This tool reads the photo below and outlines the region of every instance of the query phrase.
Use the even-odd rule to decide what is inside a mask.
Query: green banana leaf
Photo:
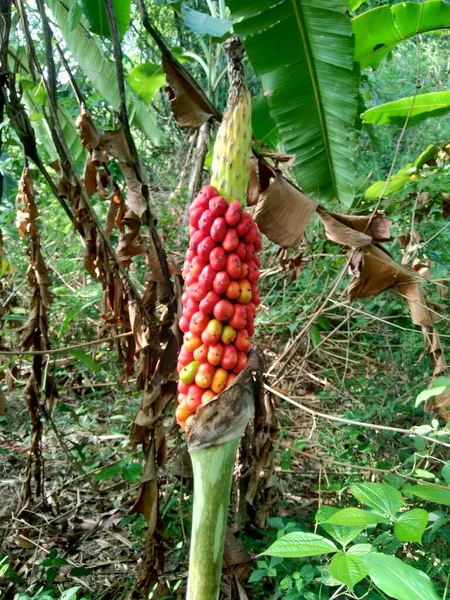
[[[389,6],[385,5],[365,12],[353,19],[353,29],[355,36],[355,60],[359,62],[362,68],[370,66],[374,68],[378,67],[383,58],[399,43],[419,33],[426,33],[450,27],[450,3],[443,0],[429,0],[422,2],[403,2]]]
[[[404,98],[374,107],[364,112],[361,116],[365,123],[382,124],[393,124],[399,126],[403,126],[408,116],[408,127],[414,126],[432,117],[437,117],[446,114],[450,112],[450,92],[448,91],[430,93]]]
[[[83,26],[79,25],[71,32],[68,21],[68,12],[74,0],[63,2],[59,0],[45,0],[52,13],[55,20],[63,36],[66,45],[81,68],[92,84],[103,97],[114,109],[119,110],[120,101],[115,64],[106,57],[99,43],[93,37],[88,35]],[[157,127],[155,120],[147,106],[132,93],[131,89],[127,89],[127,104],[130,121],[135,126],[142,130],[152,143],[159,144],[161,140],[161,132]]]
[[[44,117],[42,106],[47,104],[47,98],[44,86],[33,82],[27,69],[26,47],[17,48],[10,44],[9,64],[11,71],[17,70],[17,76],[23,91],[22,99],[35,134],[38,146],[42,146],[47,153],[50,162],[58,159],[58,154],[53,143],[50,127]],[[70,152],[75,162],[80,164],[84,163],[86,153],[75,125],[76,118],[64,104],[60,102],[58,106],[58,117]]]
[[[353,59],[354,49],[350,18],[346,14],[346,2],[342,0],[267,0],[226,0],[233,17],[243,19],[234,23],[234,30],[243,39],[248,56],[262,84],[270,114],[277,128],[285,150],[295,156],[294,169],[299,184],[305,192],[322,201],[337,199],[347,205],[352,203],[355,168],[352,160],[357,109],[358,82]]]

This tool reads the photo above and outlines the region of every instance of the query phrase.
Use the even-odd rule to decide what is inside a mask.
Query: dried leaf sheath
[[[29,258],[28,280],[32,293],[30,304],[30,313],[28,319],[22,328],[22,349],[45,350],[51,348],[48,336],[48,312],[52,299],[50,289],[51,281],[41,251],[40,239],[36,222],[38,214],[33,191],[33,185],[27,164],[26,163],[18,186],[19,190],[16,199],[16,224],[20,236],[28,238],[28,245],[27,254]],[[38,354],[33,356],[31,372],[25,388],[24,395],[30,417],[32,430],[30,451],[27,458],[26,471],[22,491],[22,501],[24,505],[28,504],[32,497],[32,480],[34,479],[35,495],[40,496],[42,492],[42,459],[41,452],[42,426],[41,417],[43,409],[40,402],[43,370],[43,356]],[[52,386],[44,385],[46,396],[50,397]]]

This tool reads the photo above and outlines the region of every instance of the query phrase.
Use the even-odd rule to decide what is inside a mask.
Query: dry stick
[[[264,383],[264,388],[271,393],[275,395],[300,409],[312,415],[314,418],[318,417],[335,422],[337,422],[359,427],[405,434],[409,436],[418,437],[431,442],[445,447],[450,448],[450,444],[441,441],[419,433],[411,429],[406,429],[358,421],[330,415],[316,411],[294,400],[282,393],[265,384]]]
[[[60,348],[44,350],[34,351],[26,351],[22,350],[14,351],[5,351],[0,349],[0,356],[5,355],[9,356],[38,355],[46,355],[57,354],[66,352],[70,352],[72,350],[82,348],[112,341],[116,340],[116,339],[133,335],[133,331],[120,334],[104,338],[100,338],[96,340],[85,342],[64,347]]]
[[[53,141],[62,162],[64,171],[73,177],[85,208],[89,215],[90,222],[94,224],[97,232],[101,239],[109,256],[120,274],[125,290],[130,292],[147,322],[151,324],[152,320],[139,294],[113,248],[108,237],[105,233],[78,174],[67,146],[57,113],[57,106],[51,101],[49,105],[50,113],[50,124]],[[45,11],[43,0],[37,0],[42,22],[45,42],[47,68],[49,74],[54,73],[54,69],[49,66],[54,63],[53,59],[52,34]],[[56,80],[46,79],[44,75],[33,46],[31,34],[27,23],[23,20],[25,35],[33,49],[32,54],[35,65],[41,76],[50,101],[54,96],[50,89],[56,89]]]
[[[116,68],[120,99],[120,106],[119,119],[124,131],[133,162],[132,166],[141,185],[141,190],[147,205],[146,210],[147,225],[158,256],[158,258],[165,281],[165,292],[164,299],[170,314],[172,318],[176,309],[174,292],[170,277],[166,254],[155,226],[154,218],[151,212],[149,201],[149,188],[145,181],[139,157],[134,140],[131,134],[130,126],[126,101],[125,82],[123,67],[123,56],[112,0],[104,0],[105,7],[113,43],[113,50]]]
[[[345,275],[350,264],[354,251],[350,254],[343,269],[336,279],[332,288],[328,295],[324,301],[311,317],[299,333],[272,365],[267,372],[267,374],[271,373],[280,362],[284,361],[284,364],[280,371],[282,371],[289,362],[295,352],[296,347],[305,333],[307,332],[317,317],[325,307],[331,297],[339,286]]]
[[[321,464],[328,463],[347,468],[383,474],[394,474],[406,480],[417,483],[417,478],[399,473],[394,466],[392,469],[382,469],[363,465],[359,465],[338,461],[330,457],[319,457],[315,455],[307,453],[292,446],[290,444],[284,443],[273,438],[270,439],[274,444],[293,451],[307,458],[315,461]],[[441,485],[427,482],[427,485],[437,488],[448,490],[448,486]]]

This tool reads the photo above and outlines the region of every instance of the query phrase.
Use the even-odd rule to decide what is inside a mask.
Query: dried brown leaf
[[[197,83],[186,69],[169,53],[162,49],[162,65],[165,73],[168,86],[166,88],[171,105],[172,111],[178,124],[182,128],[189,128],[198,129],[213,117],[220,121],[221,116],[211,104]]]
[[[260,199],[253,211],[253,216],[260,229],[273,242],[283,247],[297,248],[301,241],[307,225],[319,206],[319,205],[282,177],[281,172],[276,172],[275,177],[271,180],[267,189],[261,193]]]
[[[369,245],[374,241],[385,241],[390,239],[390,227],[392,222],[381,213],[376,213],[371,220],[371,216],[355,216],[332,213],[320,208],[317,211],[318,216],[323,222],[328,239],[338,244],[354,248],[361,248]]]
[[[249,163],[249,181],[247,191],[247,205],[250,206],[257,204],[260,194],[260,186],[259,177],[258,160],[255,156],[251,156]]]

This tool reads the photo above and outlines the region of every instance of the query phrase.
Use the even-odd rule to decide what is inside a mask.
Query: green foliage
[[[92,32],[105,37],[111,37],[110,29],[103,0],[81,0],[82,10],[88,21]],[[115,17],[120,38],[122,39],[129,26],[131,11],[131,0],[113,0],[114,17]],[[72,24],[72,30],[74,29]]]
[[[393,124],[399,126],[403,126],[407,120],[407,127],[413,127],[429,118],[442,116],[450,112],[450,92],[443,91],[420,95],[404,98],[369,109],[361,115],[362,118],[365,123],[382,124]]]
[[[380,6],[356,16],[352,21],[355,38],[355,60],[360,62],[362,68],[370,66],[376,69],[382,60],[400,43],[420,33],[426,33],[448,28],[450,24],[450,5],[444,0],[429,0],[420,3],[414,2],[401,2],[391,5]]]
[[[305,191],[315,197],[326,200],[338,199],[349,206],[353,197],[354,166],[351,159],[357,100],[357,81],[353,60],[353,41],[350,22],[343,12],[341,0],[331,0],[327,3],[298,0],[294,2],[255,1],[242,3],[238,0],[229,0],[228,4],[234,17],[243,19],[234,24],[234,31],[243,38],[250,61],[261,82],[270,114],[277,127],[282,142],[287,152],[294,154],[294,170],[299,183]]]
[[[231,22],[226,20],[197,11],[189,7],[186,2],[183,2],[181,8],[181,13],[187,27],[192,31],[200,35],[208,35],[214,38],[223,38],[230,34],[232,26]]]
[[[59,0],[46,0],[62,33],[65,43],[82,70],[90,80],[92,84],[112,107],[116,111],[120,105],[119,93],[115,67],[114,63],[107,58],[99,42],[92,37],[87,35],[83,25],[78,25],[74,30],[70,30],[66,5]],[[129,89],[127,101],[129,116],[132,123],[143,131],[150,141],[157,145],[161,140],[161,132],[157,127],[153,116],[142,101],[136,98]]]
[[[376,586],[391,597],[400,600],[438,600],[439,598],[430,579],[425,573],[406,564],[402,561],[395,557],[377,553],[370,553],[363,557],[369,576]]]
[[[392,555],[393,549],[401,547],[401,542],[420,543],[430,517],[427,511],[421,508],[404,509],[407,501],[397,489],[385,483],[353,483],[350,487],[351,495],[380,514],[353,507],[341,509],[322,505],[314,518],[333,540],[303,531],[278,532],[278,538],[263,554],[284,558],[283,562],[257,563],[258,569],[254,571],[250,580],[256,582],[266,578],[276,579],[278,592],[273,597],[292,597],[282,595],[285,584],[289,591],[301,572],[302,557],[314,557],[315,563],[309,565],[311,575],[305,591],[305,598],[316,598],[314,591],[320,583],[332,587],[344,585],[348,591],[353,590],[358,598],[367,593],[372,599],[370,582],[389,597],[399,600],[435,600],[439,597],[431,580],[423,571]],[[376,537],[375,526],[385,531]],[[403,490],[409,494],[409,486],[405,485]],[[283,525],[273,520],[272,525]]]

